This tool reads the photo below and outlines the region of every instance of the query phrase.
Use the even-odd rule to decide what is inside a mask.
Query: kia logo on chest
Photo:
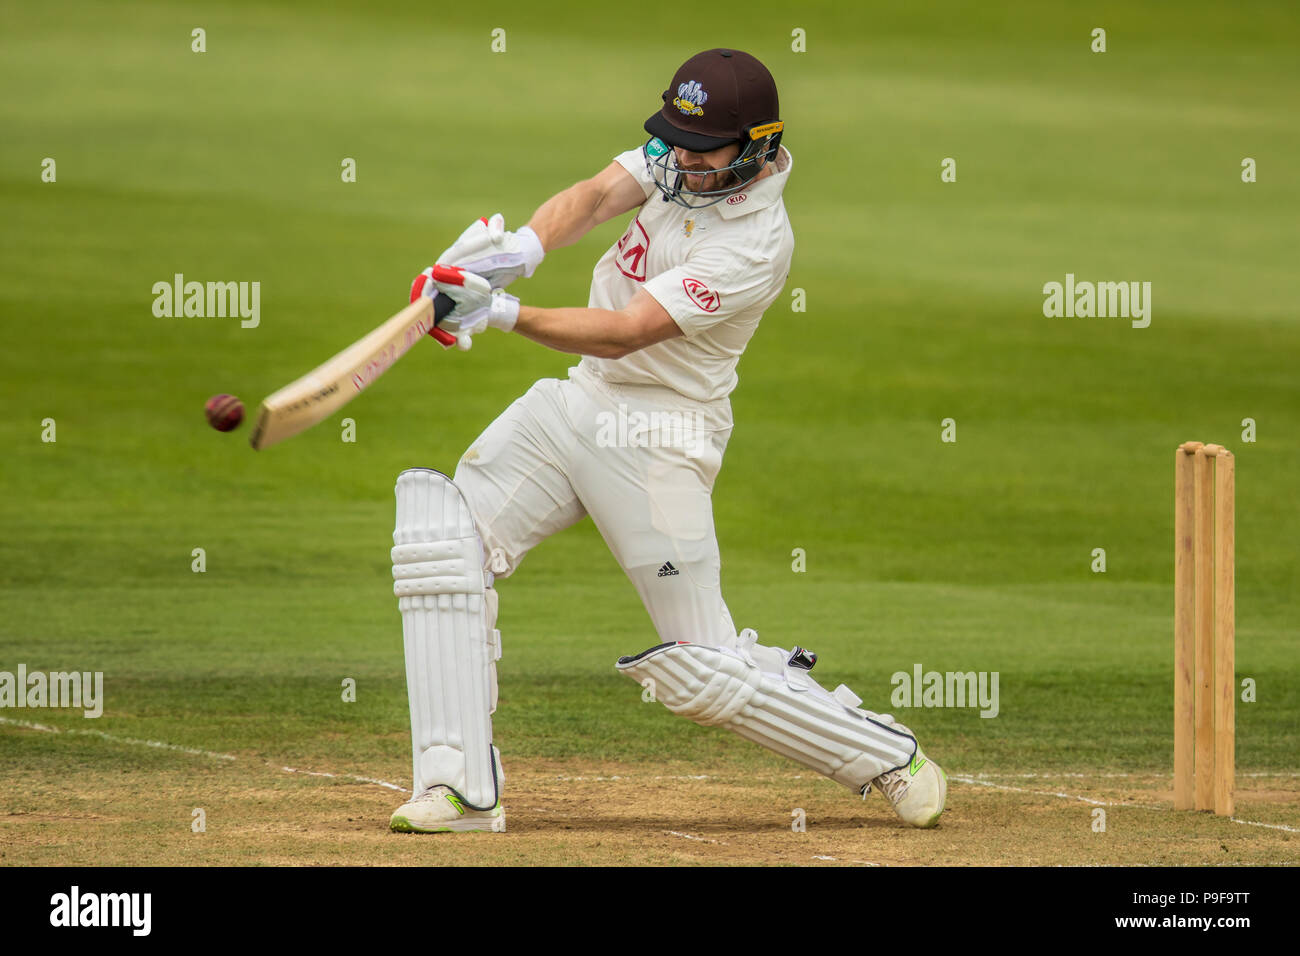
[[[650,242],[648,235],[638,218],[634,218],[617,244],[617,251],[614,264],[623,275],[637,282],[644,282],[646,278],[646,259]]]
[[[728,197],[726,201],[728,205],[737,205],[747,200],[747,194],[741,193]]]

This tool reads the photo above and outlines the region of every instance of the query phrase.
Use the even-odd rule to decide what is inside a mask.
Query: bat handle
[[[445,348],[449,348],[455,345],[457,341],[456,337],[437,327],[436,323],[450,313],[455,306],[455,302],[448,296],[439,292],[434,301],[434,312],[435,326],[429,334]]]

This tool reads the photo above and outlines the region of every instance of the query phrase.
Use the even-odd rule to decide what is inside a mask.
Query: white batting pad
[[[723,726],[752,741],[781,754],[856,791],[881,774],[908,764],[917,748],[915,738],[880,721],[875,714],[856,708],[860,701],[843,687],[830,695],[803,670],[786,666],[779,674],[760,668],[743,643],[738,649],[680,642],[658,645],[637,656],[619,659],[618,669],[643,685],[652,678],[654,695],[671,711],[706,726]],[[773,651],[760,645],[755,650]]]
[[[394,588],[402,617],[413,748],[414,794],[436,785],[451,787],[470,809],[492,810],[500,798],[499,762],[492,744],[491,716],[496,704],[495,662],[500,656],[499,632],[495,631],[496,595],[490,591],[491,575],[483,571],[483,549],[467,504],[450,478],[427,468],[402,471],[396,483],[396,523],[392,553]]]

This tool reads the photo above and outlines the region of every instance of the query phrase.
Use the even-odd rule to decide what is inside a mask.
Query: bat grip
[[[437,323],[455,308],[455,302],[450,297],[443,293],[439,293],[434,300],[434,315],[435,325],[429,334],[446,349],[456,344],[456,337],[437,327]]]

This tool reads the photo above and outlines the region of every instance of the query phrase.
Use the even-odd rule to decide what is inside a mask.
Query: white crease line
[[[64,729],[22,720],[0,717],[0,723],[56,734],[93,736],[113,743],[143,746],[233,762],[239,759],[234,755],[151,740],[115,736],[102,731],[92,730]],[[349,780],[376,785],[401,792],[409,792],[404,787],[379,779],[354,775],[301,770],[281,765],[282,772]]]
[[[972,776],[979,779],[1039,779],[1072,778],[1084,779],[1101,778],[1120,778],[1125,779],[1137,776],[1157,777],[1162,776],[1171,777],[1173,774],[1161,774],[1155,773],[1142,775],[1124,772],[1110,773],[1047,772],[1024,772],[1020,773],[1002,772],[989,773],[981,772]]]
[[[580,776],[554,775],[551,779],[566,782],[603,782],[627,780],[635,779],[635,775],[590,776]],[[676,780],[680,781],[689,780],[695,781],[711,779],[711,775],[703,774],[699,775],[658,775],[648,778],[655,780]]]
[[[992,773],[982,772],[974,775],[975,778],[1007,779],[1064,778],[1090,779],[1131,778],[1145,779],[1154,778],[1172,778],[1172,773],[1153,772],[1149,773],[1128,773],[1124,772],[1110,773],[1044,772],[1009,773]],[[1300,778],[1300,772],[1251,772],[1236,774],[1240,778]]]
[[[868,861],[849,860],[843,861],[851,864],[872,867],[879,867],[880,864]],[[837,858],[831,856],[815,855],[811,858],[817,860],[839,862]]]
[[[366,777],[348,774],[337,774],[325,772],[309,771],[283,766],[279,769],[285,772],[322,777],[353,780],[358,782],[369,783],[404,793],[409,791],[405,788],[395,784],[375,778]]]
[[[1003,784],[998,784],[976,778],[950,774],[949,777],[960,782],[1010,791],[1073,800],[1097,806],[1105,806],[1124,807],[1173,812],[1170,806],[1097,800],[1069,793],[1030,790]],[[1242,819],[1234,816],[1229,818],[1231,822],[1292,832],[1300,832],[1300,828],[1296,828],[1281,824],[1273,824]]]
[[[1280,824],[1273,824],[1255,821],[1251,821],[1233,817],[1231,817],[1232,822],[1249,825],[1281,830],[1289,832],[1300,832],[1300,828],[1292,827]]]
[[[719,845],[726,845],[724,842],[671,830],[665,830],[664,834],[680,837],[689,840]]]
[[[0,717],[0,723],[49,733],[92,736],[112,742],[172,751],[233,762],[239,759],[234,755],[162,742],[115,736],[102,731],[92,730],[62,729],[29,721]],[[1094,800],[1082,796],[1058,792],[1033,791],[1007,785],[996,784],[976,777],[950,775],[951,779],[961,782],[1017,792],[1075,800],[1097,806],[1114,806],[1156,810],[1169,810],[1165,806]],[[380,779],[353,775],[301,770],[281,765],[282,772],[348,780],[375,785],[399,792],[409,792],[406,788]],[[1230,817],[1231,822],[1291,832],[1300,832],[1300,828]],[[561,781],[603,781],[627,779],[619,776],[591,778],[556,776]],[[696,780],[709,779],[709,775],[680,775],[676,776],[657,776],[652,779]],[[712,843],[719,842],[672,831],[664,832],[689,839]],[[1241,774],[1248,777],[1298,776],[1294,774]],[[1093,777],[1122,777],[1128,774],[1094,774]],[[1089,776],[1082,774],[1063,774],[1060,776],[1083,777]],[[1008,776],[1038,776],[1021,774]]]
[[[1113,801],[1098,800],[1077,795],[1059,792],[1031,790],[1004,784],[999,784],[975,778],[949,774],[949,778],[964,783],[1009,791],[1074,800],[1097,806],[1113,806],[1132,807],[1157,810],[1165,808],[1158,805],[1136,804]]]
[[[123,743],[191,754],[234,762],[237,758],[233,755],[156,741],[131,738],[116,737],[105,732],[94,730],[62,729],[50,726],[22,720],[0,717],[0,723],[46,732],[58,734],[93,736],[117,743]]]

